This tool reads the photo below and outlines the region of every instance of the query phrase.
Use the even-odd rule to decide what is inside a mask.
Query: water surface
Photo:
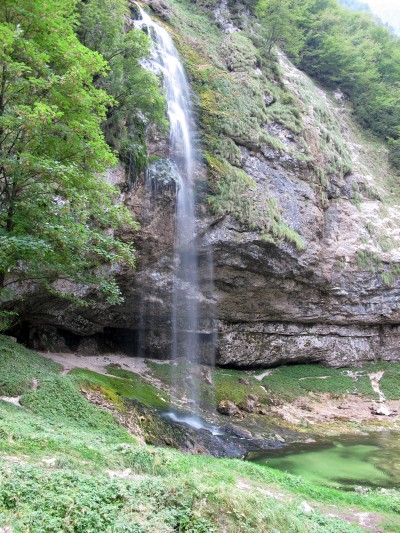
[[[393,488],[400,487],[400,432],[381,432],[362,436],[347,436],[339,437],[330,442],[325,441],[307,444],[301,443],[292,444],[286,447],[256,454],[251,459],[255,462],[300,476],[305,480],[320,485],[351,489],[357,486]]]

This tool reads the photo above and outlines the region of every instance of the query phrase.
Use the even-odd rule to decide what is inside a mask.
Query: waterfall
[[[171,319],[172,327],[172,350],[171,357],[175,362],[173,376],[173,388],[181,395],[183,390],[187,401],[198,406],[199,394],[199,380],[198,367],[200,355],[199,336],[199,259],[197,250],[194,187],[195,159],[196,150],[194,141],[195,135],[190,89],[183,65],[170,35],[163,27],[158,24],[138,5],[141,18],[137,25],[146,30],[153,43],[152,56],[149,67],[156,73],[162,75],[166,95],[169,124],[169,163],[175,168],[176,194],[176,216],[172,313]]]

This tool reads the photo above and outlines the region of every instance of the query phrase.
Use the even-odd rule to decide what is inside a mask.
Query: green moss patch
[[[241,403],[250,393],[259,397],[266,395],[262,388],[257,380],[250,376],[246,375],[243,371],[220,368],[216,367],[207,369],[211,372],[212,386],[201,378],[199,379],[200,395],[200,401],[203,407],[214,410],[216,405],[222,400],[230,400],[236,403]],[[155,363],[150,361],[146,361],[153,375],[158,379],[169,386],[183,383],[187,370],[185,364],[178,364],[173,367],[169,364]],[[240,381],[240,378],[243,378],[250,384],[248,385]]]
[[[55,421],[61,421],[65,423],[72,423],[82,427],[91,428],[106,432],[115,432],[120,433],[117,424],[112,415],[108,411],[96,407],[88,402],[79,391],[72,379],[66,376],[53,376],[42,380],[37,390],[27,392],[22,396],[20,401],[22,405],[34,413]],[[125,432],[121,427],[121,432]]]
[[[124,398],[136,400],[148,407],[161,408],[166,406],[168,401],[168,395],[147,382],[137,374],[120,369],[111,365],[107,367],[107,371],[116,377],[102,375],[92,371],[83,369],[74,369],[70,374],[79,385],[85,388],[98,390],[116,405],[121,407]]]
[[[371,398],[377,397],[372,388],[366,369],[336,369],[323,367],[322,365],[295,365],[280,367],[271,371],[271,374],[263,379],[262,383],[271,394],[290,401],[309,392],[322,393],[328,393],[341,395],[348,394],[359,394]]]

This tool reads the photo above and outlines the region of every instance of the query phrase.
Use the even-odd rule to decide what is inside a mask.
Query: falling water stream
[[[172,314],[171,318],[172,328],[172,349],[171,358],[176,363],[179,359],[179,365],[173,363],[173,388],[179,395],[183,389],[187,401],[194,411],[199,399],[199,380],[194,371],[198,366],[200,353],[199,346],[199,260],[197,248],[194,189],[195,157],[196,152],[194,140],[194,123],[189,85],[183,65],[169,33],[157,23],[138,5],[141,18],[138,25],[146,30],[153,43],[152,57],[150,66],[154,72],[162,75],[166,95],[169,124],[169,164],[175,174],[176,188],[176,215]]]

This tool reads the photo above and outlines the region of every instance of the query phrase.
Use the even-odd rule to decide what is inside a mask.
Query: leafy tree
[[[120,296],[114,280],[105,274],[102,265],[106,263],[134,265],[132,247],[115,237],[114,233],[125,224],[134,225],[127,210],[116,203],[116,191],[100,176],[106,166],[115,164],[115,158],[105,141],[100,126],[113,102],[112,98],[92,84],[93,77],[105,75],[108,67],[103,58],[80,43],[74,32],[75,19],[74,0],[3,0],[0,6],[0,291],[12,287],[15,282],[31,280],[48,286],[58,279],[100,284],[110,301],[119,302]]]
[[[118,151],[120,158],[131,166],[131,171],[136,173],[147,164],[146,139],[146,129],[153,123],[166,127],[165,100],[160,90],[158,81],[153,74],[141,66],[140,62],[149,52],[150,40],[143,31],[135,29],[126,21],[130,20],[130,12],[127,0],[88,0],[79,4],[79,17],[78,35],[82,43],[91,49],[101,53],[108,63],[110,71],[107,77],[97,76],[95,86],[103,89],[115,99],[115,105],[109,108],[103,128],[107,142]]]
[[[296,57],[303,46],[304,37],[303,33],[299,30],[300,21],[306,11],[307,1],[301,2],[297,0],[260,0],[257,5],[256,10],[256,14],[260,20],[264,23],[267,53],[270,53],[274,45],[279,45],[290,55]],[[297,31],[292,31],[295,26]]]

